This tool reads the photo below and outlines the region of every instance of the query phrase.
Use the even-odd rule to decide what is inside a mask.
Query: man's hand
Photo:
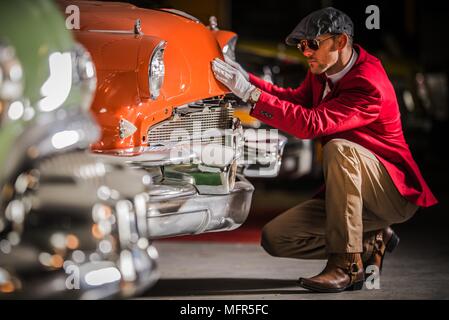
[[[251,92],[256,87],[252,85],[238,69],[227,63],[217,58],[212,61],[212,69],[217,80],[218,80],[228,87],[233,93],[244,101],[247,102]]]
[[[224,54],[225,62],[229,64],[235,68],[240,71],[247,81],[249,81],[249,74],[243,69],[241,65],[232,59],[225,55]]]

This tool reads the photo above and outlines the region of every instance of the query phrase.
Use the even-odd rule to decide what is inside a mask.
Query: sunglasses
[[[307,47],[312,50],[315,51],[319,49],[321,43],[329,39],[333,38],[338,35],[333,35],[325,39],[320,40],[318,39],[308,39],[300,40],[300,41],[297,46],[298,49],[302,52],[304,52],[306,48]]]

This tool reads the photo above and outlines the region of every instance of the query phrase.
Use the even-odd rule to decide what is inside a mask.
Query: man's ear
[[[336,38],[336,44],[337,50],[343,50],[346,46],[349,40],[348,35],[344,33],[339,35]]]

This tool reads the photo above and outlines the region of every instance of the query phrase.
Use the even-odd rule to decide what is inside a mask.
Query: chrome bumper
[[[148,193],[138,195],[135,199],[136,215],[146,219],[145,230],[148,239],[156,239],[175,236],[197,234],[206,232],[232,230],[237,228],[245,222],[249,212],[254,188],[244,177],[239,175],[233,189],[228,194],[206,195],[199,194],[193,185],[186,183],[180,186],[179,182],[171,185],[169,180],[167,184],[155,185],[153,190]]]

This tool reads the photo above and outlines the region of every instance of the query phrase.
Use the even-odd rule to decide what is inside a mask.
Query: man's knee
[[[296,237],[292,238],[288,238],[278,233],[268,225],[263,228],[261,236],[261,245],[267,253],[274,257],[278,257],[302,259],[324,259],[326,255],[324,249],[324,238],[316,237],[306,237],[302,238]]]
[[[269,255],[276,257],[303,258],[302,253],[306,251],[307,243],[307,238],[302,239],[295,237],[290,238],[284,234],[283,230],[279,229],[280,228],[273,225],[269,223],[262,229],[261,238],[261,245]]]
[[[329,161],[327,160],[337,159],[335,158],[344,154],[344,150],[350,148],[349,141],[348,141],[344,139],[332,139],[325,144],[323,148],[323,159]]]
[[[323,164],[325,169],[330,166],[335,165],[346,167],[347,166],[356,166],[359,162],[358,152],[357,145],[347,140],[343,139],[333,139],[327,142],[323,148]]]
[[[273,256],[278,257],[282,257],[282,246],[283,246],[279,232],[276,228],[273,228],[269,223],[262,228],[261,239],[261,245],[267,253]]]

